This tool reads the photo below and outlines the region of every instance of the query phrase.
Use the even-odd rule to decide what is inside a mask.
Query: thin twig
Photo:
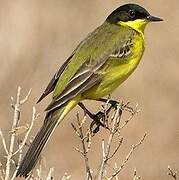
[[[89,165],[88,152],[90,150],[91,144],[91,136],[90,131],[87,131],[86,135],[84,135],[83,128],[83,126],[86,121],[86,117],[85,115],[83,119],[81,123],[80,121],[79,114],[77,112],[77,121],[78,125],[76,128],[73,123],[72,126],[77,136],[80,138],[82,146],[82,150],[78,149],[80,148],[74,148],[84,157],[85,163],[87,178],[87,180],[92,180],[93,178],[92,179],[91,169]],[[87,146],[86,144],[87,141]]]
[[[17,166],[15,171],[11,179],[11,180],[15,179],[16,175],[17,172],[22,158],[22,150],[25,145],[25,144],[30,133],[34,124],[34,123],[38,116],[38,114],[36,114],[36,110],[34,106],[33,108],[32,117],[30,126],[28,130],[25,135],[24,139],[20,145],[19,145],[18,149],[14,152],[12,156],[15,156],[18,152],[19,154],[19,156]]]
[[[23,140],[19,147],[13,154],[14,157],[18,152],[19,154],[19,152],[24,146],[31,131],[34,124],[34,122],[38,117],[40,115],[36,114],[36,110],[34,106],[33,108],[32,117],[30,127],[29,125],[28,131],[27,131]]]
[[[12,133],[11,136],[10,141],[9,152],[7,156],[6,169],[5,176],[5,180],[9,180],[10,172],[11,159],[13,154],[14,147],[15,137],[15,133]],[[16,100],[16,104],[14,106],[14,116],[13,120],[12,129],[16,128],[17,126],[18,120],[19,122],[20,112],[19,108],[20,106],[20,99],[21,87],[19,86],[18,88]]]
[[[145,133],[143,137],[141,139],[137,144],[132,145],[132,147],[125,159],[122,163],[118,170],[114,173],[112,175],[109,179],[110,180],[112,180],[115,176],[119,174],[126,164],[135,150],[137,148],[143,143],[145,139],[147,134]]]
[[[108,159],[112,159],[114,156],[118,151],[123,142],[124,138],[122,137],[119,141],[117,145],[117,146],[113,152],[111,156],[108,157]]]
[[[127,120],[126,119],[122,125],[121,124],[120,130],[124,128],[133,118],[136,114],[140,112],[140,109],[138,109],[138,104],[135,105],[137,106],[133,109],[127,105],[129,104],[128,102],[126,106],[125,104],[123,108],[123,109],[128,111],[132,114],[130,116]]]
[[[31,88],[25,98],[22,100],[20,100],[21,92],[21,88],[19,85],[17,92],[16,99],[15,103],[13,97],[11,97],[12,102],[11,106],[13,109],[14,113],[13,117],[12,126],[11,130],[9,131],[11,135],[10,137],[9,150],[6,144],[5,138],[3,136],[2,131],[0,131],[0,137],[2,141],[3,146],[6,153],[6,160],[5,171],[2,169],[0,173],[1,179],[6,180],[12,179],[11,180],[15,179],[16,173],[19,165],[22,158],[22,149],[24,146],[26,142],[28,136],[32,128],[34,121],[37,117],[35,108],[33,106],[33,111],[32,120],[31,124],[26,133],[24,139],[20,145],[19,145],[17,150],[14,153],[14,148],[16,137],[17,136],[23,132],[21,131],[27,128],[26,126],[22,126],[18,127],[18,125],[20,121],[20,106],[25,103],[28,99],[31,93]],[[16,170],[12,173],[12,177],[10,177],[10,173],[12,172],[11,168],[11,164],[16,165]],[[18,160],[17,164],[12,158],[14,156],[19,153]]]
[[[105,143],[103,139],[102,142],[102,152],[103,158],[102,160],[100,169],[99,174],[99,179],[102,180],[102,179],[104,176],[104,172],[106,164],[109,159],[109,157],[112,141],[114,136],[117,131],[118,126],[122,113],[121,108],[119,105],[116,111],[115,110],[115,115],[113,120],[112,127],[110,131],[110,133],[106,147],[105,149]],[[116,149],[118,150],[121,144],[122,143],[118,143],[120,144],[118,148]],[[113,153],[114,154],[116,154],[117,151]]]
[[[22,105],[27,102],[27,99],[28,101],[30,94],[31,96],[32,89],[32,87],[27,94],[24,99],[20,100],[20,105]]]

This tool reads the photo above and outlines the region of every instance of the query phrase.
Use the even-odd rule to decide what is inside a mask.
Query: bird
[[[125,4],[115,9],[106,19],[103,23],[92,32],[88,34],[86,38],[82,41],[79,44],[69,57],[57,71],[49,83],[47,87],[39,99],[38,103],[49,94],[53,92],[52,100],[45,110],[46,114],[43,124],[34,139],[21,162],[17,171],[16,177],[19,176],[28,177],[38,161],[41,151],[43,150],[54,131],[63,120],[68,113],[76,106],[84,107],[82,103],[83,100],[88,100],[105,101],[104,97],[110,94],[132,74],[138,65],[143,55],[145,48],[144,30],[150,22],[164,21],[160,18],[152,15],[143,7],[137,4]]]

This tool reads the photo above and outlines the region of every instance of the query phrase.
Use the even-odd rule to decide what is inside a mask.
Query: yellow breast
[[[128,57],[124,58],[110,58],[108,61],[108,67],[104,70],[102,70],[103,77],[101,83],[95,86],[84,93],[84,97],[90,99],[97,99],[101,97],[105,96],[112,93],[121,83],[125,81],[136,68],[139,63],[141,59],[145,48],[144,45],[144,39],[142,34],[141,33],[137,33],[133,39],[132,44],[133,42],[132,50],[131,48],[131,53]]]

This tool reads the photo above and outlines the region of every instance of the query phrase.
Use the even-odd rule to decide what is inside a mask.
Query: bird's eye
[[[135,11],[133,10],[129,10],[129,14],[131,18],[135,17]]]

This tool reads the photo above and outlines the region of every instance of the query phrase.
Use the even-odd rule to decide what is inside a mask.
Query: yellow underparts
[[[77,96],[71,100],[63,107],[57,112],[58,121],[57,125],[58,127],[58,125],[65,117],[82,99],[80,94],[79,96]]]
[[[137,32],[132,41],[133,45],[132,49],[132,53],[128,57],[124,58],[110,58],[108,61],[108,65],[106,69],[101,71],[102,75],[102,82],[97,85],[93,87],[81,95],[85,98],[90,99],[98,99],[102,97],[112,93],[119,85],[127,79],[136,68],[140,61],[142,57],[145,48],[144,45],[144,37],[143,33],[146,25],[147,23],[142,20],[135,21],[137,22],[122,22],[122,25],[129,26],[137,31]]]

